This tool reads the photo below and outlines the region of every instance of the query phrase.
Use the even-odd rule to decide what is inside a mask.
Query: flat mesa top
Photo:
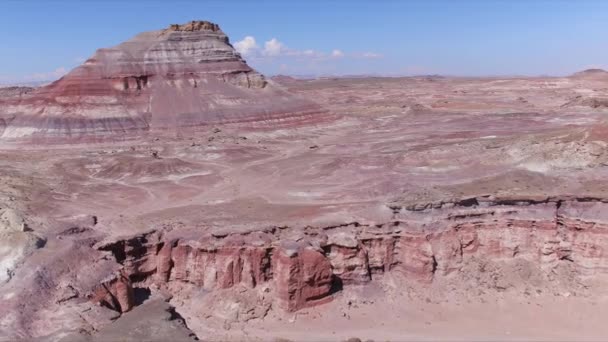
[[[191,21],[185,24],[173,24],[168,27],[165,31],[202,31],[204,30],[216,32],[220,30],[219,25],[208,21]]]

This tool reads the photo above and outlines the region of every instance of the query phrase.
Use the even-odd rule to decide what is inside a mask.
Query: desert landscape
[[[608,333],[605,289],[608,279],[608,71],[591,68],[565,77],[451,77],[435,75],[404,77],[324,77],[305,79],[282,75],[267,78],[249,66],[217,23],[194,21],[140,34],[115,47],[103,48],[59,80],[41,87],[0,88],[0,340],[71,341],[352,341],[461,340],[604,340]]]

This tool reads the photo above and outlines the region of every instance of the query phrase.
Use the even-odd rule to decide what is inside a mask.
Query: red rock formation
[[[164,243],[157,255],[156,261],[157,267],[157,281],[162,284],[167,283],[170,278],[170,272],[174,265],[173,261],[172,256],[173,243],[169,242],[170,243]]]
[[[300,99],[267,83],[264,77],[248,66],[230,44],[228,38],[215,23],[194,21],[183,25],[172,25],[167,29],[142,33],[132,39],[113,48],[100,49],[83,64],[52,84],[33,91],[24,98],[8,100],[0,104],[0,119],[6,122],[0,136],[4,140],[19,140],[50,141],[67,138],[88,140],[107,138],[124,138],[124,133],[135,132],[141,134],[151,130],[204,125],[214,123],[259,121],[311,115],[321,111],[318,106],[306,100]]]
[[[592,275],[598,271],[603,273],[608,271],[608,230],[608,204],[600,202],[573,202],[564,202],[557,211],[560,226],[564,228],[561,233],[562,239],[553,245],[550,251],[557,259],[569,260],[577,264],[584,273],[588,275]]]
[[[122,313],[130,311],[134,305],[134,294],[131,282],[128,276],[126,276],[122,273],[113,276],[95,288],[90,296],[91,301],[107,307],[111,309]]]
[[[436,265],[431,245],[424,235],[418,234],[409,234],[400,237],[395,247],[395,252],[398,257],[399,263],[397,266],[397,270],[404,273],[406,277],[428,282],[432,280]]]
[[[158,284],[187,283],[210,290],[229,288],[239,284],[252,288],[271,281],[279,306],[290,312],[331,300],[332,289],[372,281],[387,272],[396,272],[406,279],[424,284],[455,273],[461,272],[467,261],[473,258],[507,262],[522,260],[534,263],[540,272],[548,273],[560,263],[573,263],[589,275],[608,272],[608,264],[604,252],[608,245],[608,204],[596,199],[509,199],[491,200],[480,198],[446,203],[419,204],[408,209],[397,207],[394,221],[372,226],[354,223],[333,227],[318,227],[315,234],[304,234],[295,242],[283,241],[276,233],[265,231],[229,235],[224,237],[204,236],[197,240],[166,240],[161,233],[154,232],[100,246],[101,250],[110,250],[124,266],[124,272],[133,279],[150,279]],[[116,309],[125,307],[122,303],[128,300],[127,282],[113,281],[102,286],[94,299]]]
[[[360,245],[360,243],[352,233],[339,232],[339,233],[330,235],[327,245],[328,257],[332,266],[334,274],[340,278],[344,284],[362,283],[371,280],[370,276],[368,260],[367,250]]]
[[[270,262],[267,247],[242,247],[226,246],[219,248],[192,247],[187,243],[181,243],[171,250],[171,261],[174,266],[170,271],[169,281],[185,281],[208,289],[221,288],[228,288],[240,283],[253,287],[268,280],[267,270]],[[163,270],[169,268],[163,264]]]
[[[288,311],[295,311],[307,307],[320,304],[326,302],[331,299],[329,296],[332,286],[332,273],[331,266],[326,257],[319,252],[308,248],[297,247],[291,247],[283,248],[279,251],[274,263],[275,281],[275,290],[280,306]]]

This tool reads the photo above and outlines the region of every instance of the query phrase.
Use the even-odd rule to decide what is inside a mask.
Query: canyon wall
[[[606,274],[608,261],[603,251],[608,247],[608,203],[600,198],[500,198],[480,197],[461,200],[408,206],[392,205],[393,221],[369,225],[355,222],[329,227],[305,227],[296,238],[282,239],[289,227],[273,228],[245,233],[206,235],[196,239],[179,237],[173,232],[154,231],[130,238],[100,243],[97,248],[111,253],[122,266],[121,275],[102,286],[110,296],[92,295],[92,300],[121,311],[130,310],[130,299],[120,299],[130,292],[123,287],[131,286],[131,282],[145,286],[154,285],[172,291],[172,284],[183,283],[208,290],[231,288],[237,284],[251,288],[270,283],[278,306],[290,312],[331,300],[333,294],[344,286],[372,282],[390,273],[423,285],[447,278],[461,272],[469,260],[480,259],[506,263],[523,260],[533,265],[540,273],[549,274],[561,264],[573,265],[581,278]]]

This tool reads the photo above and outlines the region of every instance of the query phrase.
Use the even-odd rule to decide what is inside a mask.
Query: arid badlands
[[[61,79],[40,88],[13,87],[0,89],[0,340],[50,341],[352,341],[455,340],[604,340],[608,335],[607,315],[608,251],[608,72],[592,68],[567,77],[472,78],[431,76],[296,79],[286,76],[267,78],[248,66],[216,23],[195,21],[140,34],[115,47],[103,48]]]

